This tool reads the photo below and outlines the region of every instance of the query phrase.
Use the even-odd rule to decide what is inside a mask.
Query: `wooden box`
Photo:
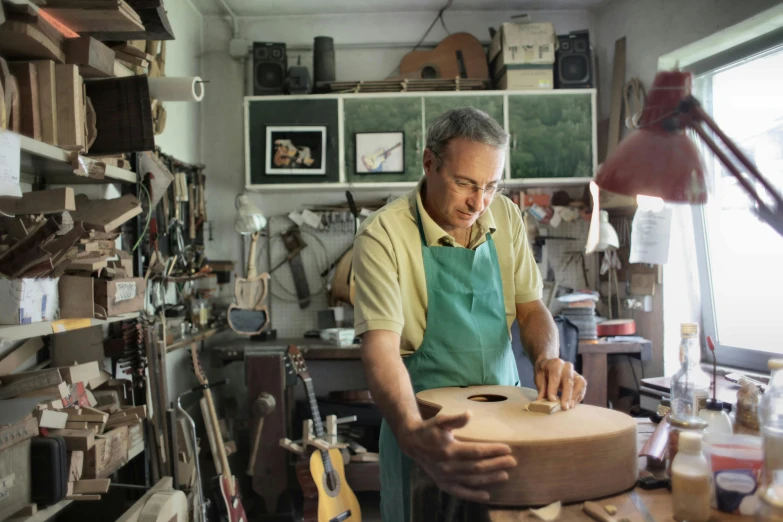
[[[144,306],[145,283],[143,278],[120,278],[111,280],[99,279],[95,280],[94,285],[95,313],[107,316],[114,316],[126,313],[142,310]]]
[[[125,464],[128,460],[129,438],[129,431],[128,426],[123,426],[107,432],[102,435],[95,435],[95,445],[85,452],[82,479],[106,478]]]
[[[32,442],[28,439],[0,451],[0,520],[5,520],[27,504],[31,503],[30,448]]]

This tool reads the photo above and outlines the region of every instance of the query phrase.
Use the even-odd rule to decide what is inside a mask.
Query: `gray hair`
[[[484,144],[503,150],[508,144],[509,136],[498,122],[485,112],[473,107],[462,107],[445,111],[433,121],[427,132],[426,147],[432,151],[438,158],[442,158],[451,140],[460,138]]]

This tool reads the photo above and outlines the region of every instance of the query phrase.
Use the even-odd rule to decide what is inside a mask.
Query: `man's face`
[[[491,146],[463,139],[454,139],[449,144],[439,161],[432,151],[426,148],[423,161],[425,173],[427,177],[426,194],[426,207],[432,218],[447,232],[454,229],[463,229],[471,227],[492,201],[494,194],[488,195],[486,191],[476,190],[473,185],[490,188],[503,179],[505,151]]]

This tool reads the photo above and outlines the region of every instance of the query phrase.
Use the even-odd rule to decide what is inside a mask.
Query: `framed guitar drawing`
[[[382,173],[389,174],[405,172],[404,151],[404,132],[363,132],[355,134],[356,170],[358,174],[365,174]]]
[[[215,435],[215,444],[221,466],[221,474],[213,478],[212,488],[213,492],[213,500],[217,506],[221,522],[248,522],[241,499],[238,482],[231,472],[222,437],[217,415],[209,386],[209,382],[202,368],[197,352],[197,344],[193,343],[190,348],[194,372],[200,384],[204,387],[203,393],[207,403],[209,416],[203,421],[210,424]]]
[[[361,522],[361,512],[359,504],[345,477],[344,464],[341,452],[336,447],[327,451],[321,450],[313,451],[310,457],[310,473],[318,491],[318,503],[317,522],[323,522],[339,521],[344,522]],[[289,345],[287,355],[288,360],[287,367],[288,374],[298,374],[305,386],[313,422],[315,437],[324,440],[325,432],[313,386],[304,358],[296,346]]]

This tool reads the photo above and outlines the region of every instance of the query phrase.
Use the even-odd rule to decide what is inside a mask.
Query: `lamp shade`
[[[236,201],[237,213],[235,223],[235,231],[243,235],[247,235],[259,232],[267,226],[267,220],[258,207],[251,202],[246,194],[242,194],[237,197]]]
[[[611,248],[619,248],[619,239],[616,231],[609,221],[609,216],[607,211],[601,209],[600,213],[599,234],[598,243],[594,250],[601,252]]]
[[[601,166],[595,180],[598,186],[610,192],[631,196],[642,195],[659,197],[666,201],[696,204],[706,203],[707,197],[704,162],[696,145],[685,133],[681,114],[678,110],[679,103],[690,94],[691,82],[691,73],[679,71],[657,73],[640,119],[640,128],[620,142],[616,149]]]

